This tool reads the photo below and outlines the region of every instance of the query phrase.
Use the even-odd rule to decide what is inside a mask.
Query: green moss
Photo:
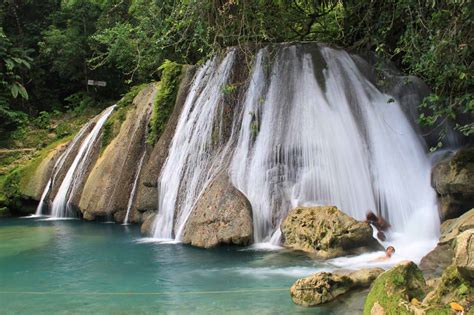
[[[414,298],[421,301],[425,295],[424,290],[425,282],[422,273],[414,263],[401,264],[396,266],[380,275],[374,282],[365,302],[364,309],[364,315],[369,315],[373,306],[376,302],[383,307],[387,315],[396,314],[413,314],[407,304]]]
[[[46,158],[49,153],[59,145],[68,141],[72,138],[72,134],[71,136],[55,141],[36,153],[32,159],[28,160],[23,164],[19,165],[12,169],[7,173],[0,176],[0,207],[17,208],[21,206],[22,193],[29,183],[34,175],[36,170],[42,161]]]
[[[101,154],[105,149],[119,133],[122,123],[125,121],[127,113],[132,107],[133,101],[140,91],[149,84],[141,84],[133,87],[123,96],[121,100],[117,102],[117,105],[114,111],[109,117],[105,123],[103,127],[102,134],[102,139]]]
[[[158,68],[162,71],[161,80],[158,86],[158,90],[153,105],[152,114],[149,125],[149,133],[146,142],[153,145],[157,140],[164,130],[175,104],[180,81],[181,81],[182,65],[167,60]]]
[[[454,264],[446,268],[441,277],[441,280],[439,284],[436,288],[433,296],[430,300],[430,303],[435,304],[444,304],[455,301],[461,303],[470,294],[474,292],[469,282],[461,276]]]

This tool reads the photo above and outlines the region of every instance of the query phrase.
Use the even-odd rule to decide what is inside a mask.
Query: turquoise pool
[[[363,294],[357,293],[348,299],[340,300],[323,307],[309,309],[293,305],[288,289],[296,279],[326,267],[304,255],[285,251],[260,251],[230,247],[208,250],[204,250],[178,244],[160,244],[143,241],[136,226],[83,222],[78,220],[58,221],[43,221],[36,219],[0,219],[0,314],[9,314],[225,314],[353,314],[360,313],[364,301]]]

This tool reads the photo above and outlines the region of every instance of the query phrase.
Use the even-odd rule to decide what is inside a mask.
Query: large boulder
[[[344,274],[345,273],[338,273],[320,272],[308,277],[296,281],[290,289],[290,294],[294,303],[300,305],[308,307],[319,305],[329,302],[342,295],[356,288],[364,288],[369,287],[372,282],[376,279],[378,275],[382,273],[384,269],[378,268],[372,268],[370,269],[365,269]]]
[[[364,315],[377,314],[415,314],[411,301],[422,301],[425,295],[424,289],[425,287],[425,281],[422,273],[415,263],[409,261],[405,261],[383,273],[373,282],[371,289],[366,299],[364,307]]]
[[[460,150],[450,158],[442,161],[433,168],[432,175],[432,184],[439,196],[440,210],[440,214],[442,221],[460,216],[465,212],[474,207],[474,148],[468,148]]]
[[[245,196],[231,184],[227,172],[221,171],[205,190],[198,200],[186,224],[183,237],[183,242],[199,247],[208,248],[223,244],[247,245],[251,242],[253,233],[252,216],[252,211],[250,203]]]
[[[334,206],[318,206],[316,207],[301,207],[291,210],[281,226],[284,244],[287,247],[312,253],[321,258],[330,258],[356,252],[360,252],[372,248],[377,248],[381,245],[372,237],[372,229],[368,223],[358,221],[347,215]]]
[[[153,236],[153,232],[154,224],[156,218],[156,214],[152,211],[148,211],[143,214],[143,222],[141,226],[141,234],[147,236]]]

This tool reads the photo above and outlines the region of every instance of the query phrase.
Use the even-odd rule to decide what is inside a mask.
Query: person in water
[[[375,261],[385,261],[390,259],[395,252],[395,248],[392,246],[388,246],[385,251],[385,256],[378,257]]]

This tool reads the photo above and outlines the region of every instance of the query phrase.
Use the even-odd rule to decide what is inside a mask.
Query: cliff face
[[[128,200],[135,175],[142,152],[145,148],[145,141],[148,121],[151,109],[156,92],[156,84],[150,84],[139,93],[126,113],[126,117],[121,126],[118,134],[105,149],[95,163],[86,181],[77,206],[83,214],[87,213],[87,218],[92,219],[96,216],[104,216],[111,215],[118,212],[125,212],[127,209]]]
[[[391,109],[400,105],[411,125],[415,126],[418,102],[428,93],[428,88],[417,78],[407,77],[387,65],[381,73],[374,65],[374,60],[314,43],[270,46],[259,52],[261,77],[254,73],[257,50],[252,50],[253,59],[242,53],[236,52],[226,80],[213,81],[212,75],[219,76],[219,69],[214,75],[211,68],[203,76],[204,85],[196,85],[195,90],[191,88],[196,79],[196,67],[183,67],[182,75],[176,86],[177,94],[170,116],[154,143],[146,143],[151,112],[160,89],[160,84],[150,84],[140,92],[126,110],[113,139],[108,141],[108,130],[103,130],[99,140],[95,143],[81,175],[82,179],[69,199],[70,205],[88,220],[106,217],[121,223],[130,208],[129,222],[140,223],[157,211],[160,195],[159,178],[169,154],[183,108],[192,92],[199,101],[191,103],[198,111],[211,101],[219,111],[214,121],[209,117],[208,139],[204,143],[202,161],[221,164],[220,168],[229,173],[232,182],[253,204],[258,196],[248,188],[247,181],[256,172],[238,174],[230,169],[240,165],[234,155],[235,150],[242,150],[241,161],[249,161],[261,141],[257,141],[268,116],[274,126],[267,136],[270,148],[261,163],[269,167],[268,178],[262,179],[262,187],[272,192],[269,218],[264,227],[267,232],[275,228],[281,223],[289,209],[288,187],[304,176],[299,173],[305,166],[307,154],[330,151],[324,143],[309,141],[303,125],[295,126],[300,119],[304,125],[312,117],[313,133],[326,138],[323,118],[313,117],[313,111],[333,117],[335,112],[353,124],[360,141],[355,144],[347,142],[346,147],[356,147],[362,158],[359,168],[364,168],[368,186],[378,184],[369,182],[376,174],[368,175],[377,165],[366,165],[365,154],[380,144],[380,150],[389,150],[372,134],[376,128],[387,128],[386,133],[393,131],[394,126],[386,121],[391,119],[390,112],[383,114],[385,124],[368,126],[369,118],[373,121],[378,117],[365,117],[369,102],[376,112],[381,105]],[[67,145],[59,146],[42,161],[22,194],[38,200],[49,178],[55,176],[48,197],[49,202],[53,200],[83,140],[97,122],[96,117],[83,128],[83,132]],[[173,174],[180,182],[176,200],[176,213],[181,215],[180,208],[186,199],[186,177],[194,171],[189,166],[183,174]],[[311,172],[305,172],[310,178],[301,184],[301,198],[317,198],[318,187],[304,188],[315,181]],[[342,210],[359,219],[363,210],[359,203],[353,205],[349,202]],[[340,94],[348,109],[338,108],[334,105],[339,96],[327,91],[338,84],[342,87]],[[206,186],[220,170],[209,171],[210,178],[199,179],[195,194],[206,190]],[[64,150],[70,150],[59,169],[52,168]],[[342,199],[357,188],[353,185],[341,196],[330,195],[328,199]],[[437,179],[437,189],[442,197],[446,195],[443,182]],[[301,117],[301,112],[313,105],[316,109],[307,113],[307,117]],[[353,86],[356,81],[366,83],[366,89]],[[311,94],[313,81],[321,95]],[[377,100],[375,96],[393,96],[394,99]],[[337,185],[344,185],[352,180],[344,177]],[[249,133],[248,143],[244,143],[241,134]],[[364,194],[357,191],[351,202]],[[251,88],[257,90],[253,98],[249,97]],[[217,85],[212,93],[208,86],[213,84]],[[218,56],[216,66],[225,58]],[[384,191],[380,187],[366,191]],[[414,159],[403,154],[403,160]],[[318,103],[328,102],[326,108]],[[365,92],[369,97],[360,99]],[[136,189],[131,197],[135,181]],[[327,163],[336,163],[330,159]],[[114,116],[120,109],[115,109]]]

